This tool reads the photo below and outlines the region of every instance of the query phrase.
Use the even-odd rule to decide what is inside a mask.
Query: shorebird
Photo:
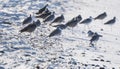
[[[47,8],[46,7],[45,12],[44,10],[41,14],[47,13],[51,11]]]
[[[75,17],[66,23],[67,28],[68,27],[71,27],[72,29],[72,35],[73,33],[73,29],[82,19],[81,15],[77,15],[79,16]]]
[[[33,21],[34,22],[28,25],[19,31],[22,33],[23,32],[29,32],[29,33],[33,32],[36,28],[37,27],[41,25],[40,21],[39,20],[35,21],[37,22]]]
[[[93,18],[90,16],[89,18],[85,19],[81,22],[79,23],[82,24],[87,24],[91,23]]]
[[[95,33],[92,31],[90,30],[87,32],[88,36],[88,37],[92,37]]]
[[[37,22],[33,22],[35,23],[37,27],[41,25],[41,24],[40,20],[35,21]]]
[[[36,14],[40,14],[45,11],[45,10],[48,5],[47,3],[44,7],[39,10]]]
[[[95,32],[91,39],[90,40],[90,44],[94,46],[93,42],[96,42],[100,39],[98,38],[103,36],[101,35],[99,35],[99,34]]]
[[[107,16],[106,12],[103,13],[94,18],[96,21],[96,19],[101,20],[102,20],[107,17]]]
[[[76,17],[78,22],[80,22],[82,19],[81,15],[79,15]]]
[[[104,23],[104,25],[113,25],[116,21],[116,17],[112,17],[114,18]]]
[[[65,19],[63,15],[62,13],[62,15],[55,18],[50,25],[53,23],[58,23],[56,22],[60,23],[64,21]]]
[[[25,19],[24,18],[23,25],[26,24],[27,24],[32,22],[32,18],[30,13],[30,16]]]
[[[60,43],[60,36],[62,32],[62,29],[59,27],[58,27],[50,33],[48,37],[54,37],[55,41],[55,43],[58,47],[60,45],[62,49],[63,49],[63,48]],[[56,37],[55,38],[55,36],[56,36]]]
[[[43,18],[43,19],[50,15],[52,13],[50,12],[46,12],[48,13],[44,13],[40,15],[36,16],[36,18]]]
[[[55,12],[52,12],[51,15],[47,16],[43,21],[44,22],[52,21],[55,17],[54,13],[55,15]]]
[[[53,30],[48,37],[53,37],[54,36],[61,35],[61,28],[59,27],[56,28],[58,29]]]
[[[37,27],[35,23],[33,22],[34,23],[30,24],[19,31],[22,33],[23,32],[29,32],[29,33],[33,32],[36,28]]]
[[[85,19],[81,22],[80,23],[80,24],[84,24],[89,28],[88,24],[89,25],[92,21],[94,19],[90,16],[89,18]]]
[[[66,26],[71,27],[72,27],[72,28],[76,26],[78,22],[80,22],[82,19],[81,15],[78,15],[78,16],[74,18],[66,23]]]
[[[112,26],[116,21],[116,17],[112,17],[114,18],[104,23],[104,25],[111,25],[111,32],[112,30]]]

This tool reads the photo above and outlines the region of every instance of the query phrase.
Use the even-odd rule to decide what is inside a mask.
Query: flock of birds
[[[55,35],[60,35],[63,29],[67,29],[65,28],[70,27],[73,29],[79,22],[79,24],[83,24],[87,25],[89,24],[94,20],[102,20],[107,17],[107,13],[105,12],[104,12],[100,14],[94,18],[90,16],[90,17],[83,20],[82,19],[81,15],[79,15],[75,17],[70,20],[65,24],[61,24],[62,21],[63,23],[65,19],[63,14],[62,14],[59,16],[55,18],[55,12],[53,12],[49,11],[47,7],[48,5],[47,3],[44,7],[39,10],[36,14],[37,15],[36,18],[42,18],[44,23],[49,22],[50,24],[48,25],[52,25],[54,23],[61,23],[57,25],[55,25],[53,26],[57,28],[51,32],[48,36],[48,37],[57,36]],[[37,21],[33,21],[31,15],[30,16],[25,19],[24,18],[23,25],[25,24],[29,24],[27,26],[20,30],[21,34],[23,32],[27,32],[31,33],[31,32],[35,31],[36,28],[41,25],[41,23],[39,19]],[[94,45],[93,41],[94,42],[95,42],[99,40],[99,37],[102,37],[102,35],[100,35],[96,32],[92,32],[90,29],[88,32],[88,36],[89,36],[91,37],[90,42],[91,45]],[[112,17],[114,18],[104,23],[104,25],[113,25],[116,21],[116,17]]]

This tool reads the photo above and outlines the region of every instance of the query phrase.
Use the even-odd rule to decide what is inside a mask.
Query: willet
[[[24,18],[23,25],[26,24],[27,24],[32,22],[32,18],[30,13],[30,16],[25,19]]]
[[[44,7],[39,10],[36,14],[40,14],[45,11],[45,10],[48,5],[47,3]]]

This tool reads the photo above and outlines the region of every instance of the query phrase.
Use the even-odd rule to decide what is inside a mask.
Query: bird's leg
[[[57,46],[58,44],[58,38],[55,38],[55,41],[54,41]]]
[[[64,49],[62,43],[59,43],[61,47],[62,51]],[[62,37],[63,39],[63,35],[59,35]],[[60,41],[61,42],[62,42],[61,38]]]
[[[46,37],[44,41],[43,39],[43,45],[44,47],[47,42],[48,40]]]
[[[91,40],[89,44],[91,46],[89,47],[94,47],[94,44]]]
[[[88,31],[90,29],[89,25],[87,25]]]
[[[35,33],[37,37],[38,35],[39,37],[38,32],[39,34],[38,28]]]
[[[72,36],[74,34],[73,31],[73,26],[72,29]]]
[[[97,47],[96,49],[97,45],[97,42],[98,41],[94,42],[94,47],[96,51]]]
[[[85,27],[86,27],[84,24],[84,30],[85,32]]]
[[[94,42],[94,45],[97,46],[97,42],[98,41]]]
[[[112,24],[111,26],[111,33],[112,31]]]

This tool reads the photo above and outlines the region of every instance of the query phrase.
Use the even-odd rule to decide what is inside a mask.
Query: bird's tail
[[[22,29],[19,31],[20,33],[24,32],[24,29]]]
[[[48,24],[51,26],[52,24],[53,23]]]
[[[95,21],[97,18],[94,18]]]
[[[101,35],[99,35],[99,37],[104,37]]]
[[[43,20],[44,23],[47,21]]]
[[[80,24],[85,24],[82,22],[80,22]]]

